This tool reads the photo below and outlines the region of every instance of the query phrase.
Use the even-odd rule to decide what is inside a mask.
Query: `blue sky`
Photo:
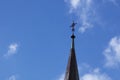
[[[79,69],[79,72],[81,80],[119,80],[120,69],[120,11],[120,0],[0,0],[0,80],[36,80],[34,79],[41,80],[63,80],[67,64],[70,51],[71,39],[70,40],[71,32],[70,27],[69,27],[73,20],[77,22],[75,36],[76,34],[75,45],[76,53],[77,57],[77,61]]]

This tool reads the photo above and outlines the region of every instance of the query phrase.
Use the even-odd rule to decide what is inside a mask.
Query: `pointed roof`
[[[69,58],[66,72],[64,80],[79,80],[79,75],[77,65],[76,57],[75,53],[74,40],[75,39],[74,32],[71,37],[72,38],[72,42],[70,54]]]

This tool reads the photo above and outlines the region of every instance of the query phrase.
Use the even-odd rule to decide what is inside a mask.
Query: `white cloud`
[[[16,75],[13,75],[11,76],[6,80],[17,80],[17,79]]]
[[[96,18],[96,14],[95,7],[93,7],[94,5],[94,0],[67,0],[66,2],[69,4],[70,8],[70,13],[75,13],[78,17],[80,21],[81,25],[80,29],[79,27],[79,32],[82,33],[83,33],[88,29],[93,27],[94,26],[93,23],[97,21],[94,19],[98,19]]]
[[[108,0],[111,2],[115,5],[118,6],[117,2],[115,1],[117,0]]]
[[[98,68],[94,68],[89,65],[89,64],[84,63],[79,66],[80,68],[79,67],[80,76],[80,80],[113,80],[105,73],[100,71],[101,69],[97,67]]]
[[[64,73],[56,80],[64,80],[65,74]]]
[[[103,24],[104,22],[102,21],[105,20],[103,16],[103,15],[100,14],[104,12],[99,12],[103,6],[104,5],[100,3],[111,3],[115,6],[118,6],[118,8],[120,4],[117,2],[120,0],[100,0],[99,2],[96,0],[65,0],[65,1],[69,6],[69,12],[70,14],[73,13],[75,14],[72,14],[76,16],[78,20],[76,21],[80,24],[79,31],[81,33],[83,33],[92,28],[95,27],[96,24],[101,26],[105,25]],[[102,18],[103,20],[101,20]]]
[[[81,1],[82,0],[64,0],[65,2],[69,4],[70,8],[70,10],[73,10],[78,8]]]
[[[70,0],[71,7],[74,9],[77,9],[78,5],[79,7],[80,0]]]
[[[18,48],[18,44],[16,43],[12,43],[14,44],[11,44],[8,46],[8,50],[6,54],[5,53],[4,57],[8,57],[13,55],[16,54],[17,48]]]
[[[80,74],[84,74],[92,69],[90,65],[86,63],[83,63],[78,66],[78,71],[79,69]]]
[[[119,7],[118,0],[103,0],[103,2],[110,2],[114,5],[118,7]]]
[[[95,69],[91,72],[84,74],[81,78],[81,80],[112,80],[107,74],[103,73],[100,72],[99,68],[97,68]]]
[[[110,67],[119,66],[120,64],[120,37],[113,37],[110,41],[108,47],[105,49],[104,54],[106,61],[105,66]]]
[[[89,72],[84,73],[81,77],[80,75],[80,80],[113,80],[105,73],[101,73],[99,68],[94,68],[96,69],[91,70],[91,68],[87,71]],[[64,80],[64,74],[63,74],[56,80]]]

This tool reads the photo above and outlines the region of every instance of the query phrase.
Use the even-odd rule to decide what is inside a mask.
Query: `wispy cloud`
[[[113,80],[105,73],[100,71],[100,68],[93,68],[89,65],[85,63],[84,63],[80,65],[79,68],[80,76],[80,80]],[[64,78],[65,74],[63,74],[65,73],[61,74],[59,78],[56,80],[64,80]]]
[[[97,67],[95,68],[94,68],[88,64],[86,63],[84,63],[79,66],[80,78],[82,80],[112,80],[106,73],[101,71],[101,69]]]
[[[117,7],[119,7],[118,0],[103,0],[103,2],[110,2]]]
[[[100,0],[99,2],[95,0],[65,0],[65,1],[69,6],[69,12],[70,14],[73,13],[75,14],[72,14],[76,16],[78,20],[76,21],[80,24],[79,31],[81,33],[83,33],[92,28],[95,27],[96,24],[102,26],[106,23],[105,22],[107,23],[107,21],[103,22],[102,21],[101,19],[103,18],[104,21],[104,19],[103,15],[99,15],[104,12],[100,12],[100,10],[98,9],[103,8],[103,5],[106,5],[101,3],[111,3],[115,6],[119,6],[120,4],[118,4],[118,0]]]
[[[77,9],[79,6],[81,0],[63,0],[69,5],[70,9],[70,12],[73,10]]]
[[[116,37],[118,36],[114,37],[110,40],[108,47],[105,49],[104,54],[106,61],[105,66],[110,67],[120,66],[120,37]]]
[[[120,6],[119,5],[116,0],[108,0],[111,2],[116,6]]]
[[[17,80],[17,76],[16,75],[12,75],[6,80]]]
[[[87,73],[86,73],[79,78],[82,80],[113,80],[105,73],[101,73],[99,68],[95,68],[95,69]],[[63,74],[56,80],[64,80],[64,74]]]
[[[78,17],[81,24],[81,28],[80,26],[79,31],[81,33],[83,33],[88,29],[93,27],[94,25],[93,24],[96,20],[95,21],[96,17],[96,13],[94,5],[94,0],[67,0],[66,2],[69,4],[70,8],[70,13],[75,13]]]
[[[57,80],[64,80],[65,74],[64,73],[61,75],[60,76]]]
[[[84,74],[81,78],[81,80],[113,80],[105,73],[101,73],[99,68],[95,68],[94,70],[88,73]]]
[[[83,0],[81,3],[80,9],[81,7],[79,14],[80,19],[81,23],[81,27],[79,29],[80,32],[83,33],[88,29],[93,27],[94,25],[93,26],[93,22],[95,19],[95,9],[91,6],[93,6],[93,0]],[[91,20],[91,18],[92,18],[92,19]]]
[[[3,56],[5,57],[9,57],[15,54],[16,54],[16,52],[18,48],[18,44],[17,43],[13,43],[8,46],[8,50],[7,53]]]

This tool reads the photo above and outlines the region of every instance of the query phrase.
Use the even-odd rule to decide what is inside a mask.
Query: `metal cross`
[[[70,27],[72,28],[72,32],[74,33],[75,29],[74,28],[77,23],[75,23],[74,20]]]

